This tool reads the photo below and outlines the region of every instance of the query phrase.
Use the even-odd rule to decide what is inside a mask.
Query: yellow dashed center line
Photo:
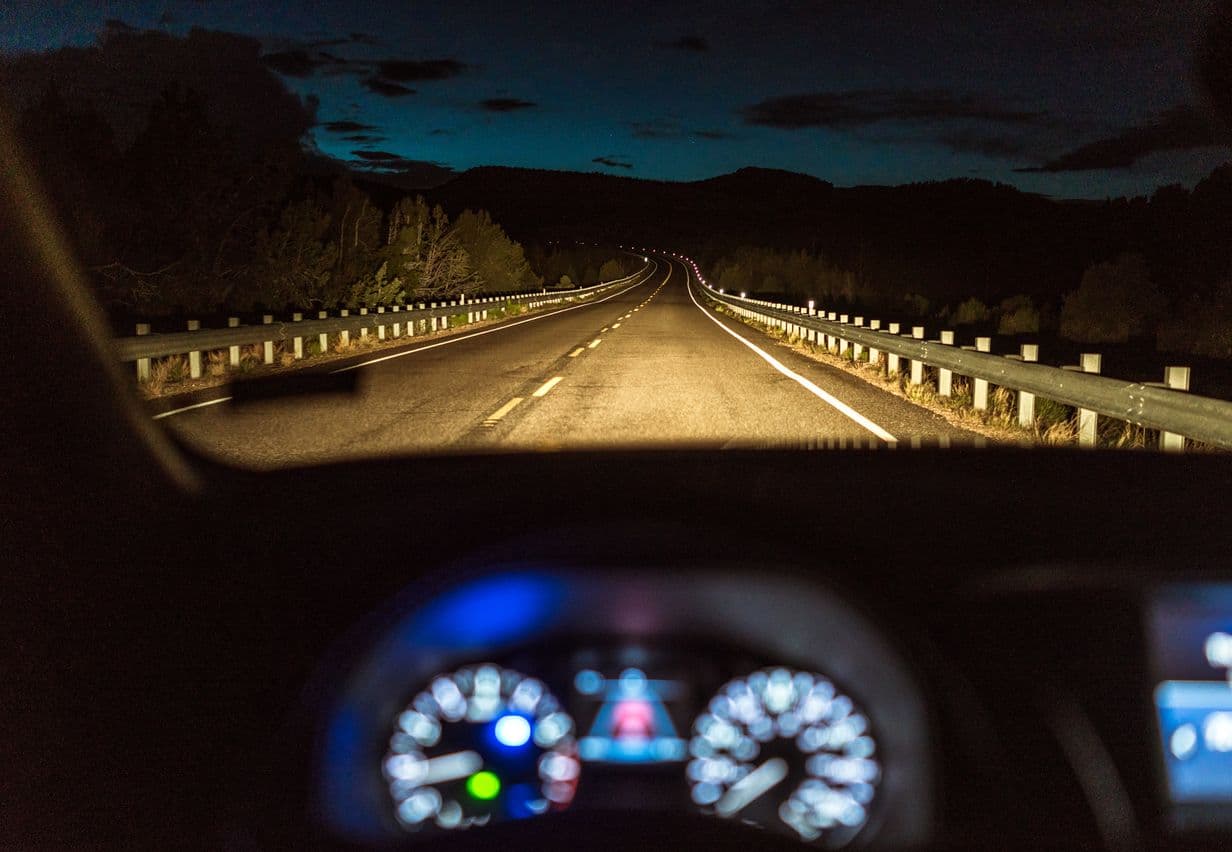
[[[607,327],[603,327],[605,328],[601,329],[601,333],[605,333],[610,329]]]
[[[563,376],[557,376],[550,379],[546,382],[532,394],[535,397],[543,397],[554,387],[563,380]]]
[[[593,349],[597,347],[601,342],[601,338],[595,338],[589,345],[588,343],[588,348]]]
[[[520,397],[515,397],[485,419],[483,423],[484,427],[490,427],[494,426],[503,418],[508,414],[519,404],[524,400]]]
[[[584,351],[585,347],[578,347],[567,356],[571,358],[575,358],[578,356]]]
[[[613,324],[612,329],[615,329],[620,327],[621,323],[618,322]]]

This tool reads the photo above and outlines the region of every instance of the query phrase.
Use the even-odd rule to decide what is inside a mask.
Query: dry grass
[[[209,376],[217,378],[225,375],[229,367],[229,353],[225,350],[216,350],[207,353],[207,360],[206,371]]]
[[[144,386],[148,394],[155,396],[163,394],[168,385],[179,384],[186,380],[189,374],[188,362],[186,356],[178,355],[156,360],[151,363],[150,377]]]

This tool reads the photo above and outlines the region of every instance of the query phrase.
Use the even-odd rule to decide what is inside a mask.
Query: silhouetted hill
[[[1191,193],[1179,187],[1163,188],[1152,197],[1077,204],[1026,193],[1007,185],[968,179],[890,186],[837,187],[811,176],[754,167],[696,182],[653,181],[605,174],[485,167],[471,169],[427,194],[452,214],[466,208],[485,208],[517,239],[539,243],[558,239],[610,243],[636,243],[680,247],[704,259],[714,258],[740,245],[815,251],[888,292],[918,292],[940,301],[977,296],[988,302],[1019,292],[1052,299],[1076,287],[1086,266],[1124,252],[1144,253],[1158,282],[1174,290],[1226,274],[1232,254],[1232,187],[1220,169]],[[1201,233],[1201,246],[1190,244]]]

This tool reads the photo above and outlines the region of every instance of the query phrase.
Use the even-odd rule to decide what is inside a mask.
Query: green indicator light
[[[491,800],[499,794],[501,787],[500,777],[489,771],[481,771],[471,776],[467,781],[466,786],[467,791],[473,798],[481,800]]]

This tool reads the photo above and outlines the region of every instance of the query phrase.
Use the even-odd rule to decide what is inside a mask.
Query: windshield
[[[1232,173],[1226,115],[1231,19],[1215,2],[923,3],[855,2],[558,4],[185,2],[18,4],[0,13],[0,86],[12,124],[111,323],[115,358],[149,415],[199,450],[235,465],[265,467],[420,453],[676,446],[734,448],[1009,444],[1208,452],[1232,447]]]

